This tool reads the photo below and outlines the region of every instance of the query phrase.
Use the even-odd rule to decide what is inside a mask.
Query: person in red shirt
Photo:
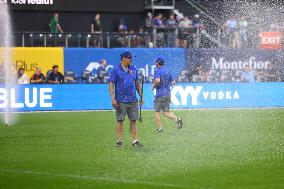
[[[36,70],[35,75],[34,73],[30,79],[30,83],[33,84],[41,84],[45,83],[45,76],[41,73],[41,69],[38,67]]]

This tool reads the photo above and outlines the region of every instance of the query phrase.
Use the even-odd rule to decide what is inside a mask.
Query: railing
[[[109,32],[97,33],[58,33],[36,32],[14,32],[15,46],[28,47],[81,47],[85,48],[96,47],[112,48],[117,47],[146,47],[150,48],[155,47],[180,47],[184,48],[189,47],[201,47],[206,48],[214,46],[219,47],[221,43],[218,39],[214,39],[208,35],[205,31],[198,30],[191,28],[154,28],[142,33],[135,33],[131,32],[125,33],[114,33]],[[201,40],[202,37],[206,38],[210,41],[210,45],[204,43],[204,40]]]
[[[192,47],[197,48],[225,48],[227,47],[232,48],[258,48],[260,45],[259,35],[247,33],[248,41],[242,43],[242,38],[238,37],[236,40],[240,40],[237,47],[231,44],[236,33],[229,33],[225,31],[221,33],[211,34],[207,33],[206,30],[202,30],[191,28],[153,28],[141,33],[135,33],[131,32],[125,33],[113,33],[109,32],[97,33],[57,33],[35,32],[15,32],[14,35],[15,46],[22,47],[76,47],[89,48],[93,47],[108,48],[122,47],[135,48],[139,47],[154,48],[160,47],[164,48],[169,47],[175,47],[188,48]],[[283,38],[281,42],[283,45]]]
[[[138,46],[148,47],[148,44],[150,44],[150,35],[146,33],[140,34],[129,34],[107,33],[109,32],[103,33],[98,33],[94,34],[90,33],[58,33],[36,32],[15,32],[14,35],[16,46],[29,47],[35,47],[39,46],[44,47],[82,47],[86,48],[95,47],[103,47],[107,48],[116,47],[140,47]],[[136,42],[138,44],[133,44]],[[143,39],[143,41],[140,40]]]

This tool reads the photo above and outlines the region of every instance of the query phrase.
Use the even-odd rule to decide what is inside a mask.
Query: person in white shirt
[[[18,84],[29,84],[29,80],[27,74],[24,73],[24,69],[23,68],[19,68],[18,71],[17,76]]]
[[[246,19],[244,18],[246,17],[241,17],[238,24],[239,24],[239,30],[241,45],[245,47],[247,46],[247,40],[248,42],[247,33],[248,23]]]
[[[192,21],[186,16],[182,18],[181,19],[178,26],[179,28],[179,41],[180,47],[184,48],[188,48],[187,47],[191,40],[190,37],[190,30],[192,27]]]

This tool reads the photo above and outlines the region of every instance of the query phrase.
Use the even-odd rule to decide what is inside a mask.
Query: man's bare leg
[[[161,119],[160,112],[155,112],[155,116],[157,125],[157,129],[162,129],[163,127],[162,128],[162,123]]]
[[[130,129],[132,137],[133,143],[132,141],[132,146],[137,147],[143,147],[143,145],[138,141],[137,136],[137,130],[136,121],[130,121]]]
[[[130,128],[132,139],[133,141],[137,141],[137,132],[136,121],[130,121]]]
[[[123,142],[122,141],[123,127],[123,121],[117,121],[117,130],[116,128],[117,136],[117,141]]]
[[[173,120],[174,120],[177,125],[177,128],[180,129],[183,127],[183,123],[182,118],[177,118],[179,117],[175,116],[175,114],[171,112],[164,112],[164,115],[169,118]]]
[[[176,122],[177,122],[177,118],[174,113],[170,112],[164,112],[164,115],[169,118],[175,121]]]

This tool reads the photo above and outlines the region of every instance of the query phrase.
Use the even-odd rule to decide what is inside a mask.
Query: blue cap
[[[165,62],[163,58],[162,57],[158,57],[155,59],[155,63],[157,63],[163,65]]]
[[[129,51],[123,51],[125,52],[121,53],[120,57],[121,55],[121,58],[126,58],[131,57],[132,59],[133,56],[131,52]]]

